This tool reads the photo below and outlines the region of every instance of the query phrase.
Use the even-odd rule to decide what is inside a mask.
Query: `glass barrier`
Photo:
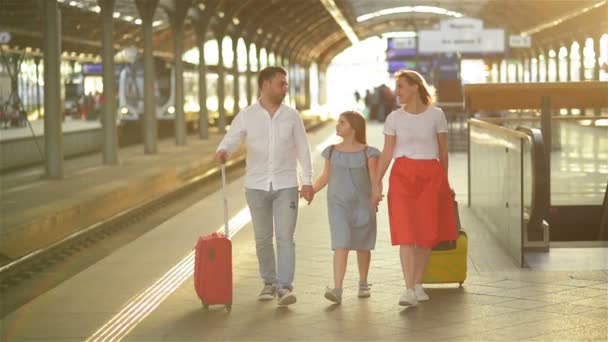
[[[525,178],[530,178],[531,170],[526,168],[527,160],[531,160],[531,141],[526,134],[510,129],[472,119],[469,123],[469,205],[478,218],[482,220],[505,249],[513,258],[519,267],[524,267],[523,247],[524,225],[524,209],[525,203],[524,194],[528,192],[524,187],[531,182]]]
[[[608,119],[604,119],[608,114],[608,110],[602,109],[599,116],[595,116],[593,111],[588,110],[586,115],[580,115],[580,113],[570,114],[566,111],[554,110],[552,116],[550,169],[551,189],[550,203],[557,206],[574,205],[601,205],[603,202],[608,171],[608,140]],[[488,113],[475,114],[482,120],[509,128],[515,128],[522,125],[532,128],[540,128],[540,111],[530,110],[513,110]]]

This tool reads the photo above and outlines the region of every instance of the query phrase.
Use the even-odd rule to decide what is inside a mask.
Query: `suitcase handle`
[[[222,189],[223,196],[224,216],[224,233],[226,238],[229,238],[229,227],[228,220],[229,222],[228,211],[228,203],[226,185],[226,168],[225,163],[221,163],[221,167]]]

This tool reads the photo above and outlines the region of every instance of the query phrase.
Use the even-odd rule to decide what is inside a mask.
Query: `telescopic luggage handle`
[[[224,218],[224,233],[226,238],[229,238],[229,224],[228,207],[228,203],[226,185],[226,168],[225,163],[221,163],[222,189],[223,196]]]

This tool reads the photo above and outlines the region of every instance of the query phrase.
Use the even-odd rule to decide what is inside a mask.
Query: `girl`
[[[343,279],[345,275],[349,250],[356,250],[359,272],[359,286],[358,297],[370,297],[370,291],[367,281],[372,249],[374,249],[376,240],[376,206],[372,202],[372,181],[377,179],[377,158],[380,153],[378,149],[366,145],[366,125],[364,116],[358,112],[348,111],[340,115],[336,128],[336,134],[343,139],[341,143],[327,147],[321,154],[326,159],[322,174],[316,181],[312,188],[315,193],[323,189],[325,185],[329,183],[327,199],[332,245],[334,252],[333,264],[334,280],[334,288],[327,288],[325,295],[327,299],[340,305],[342,298]]]
[[[420,74],[414,71],[405,70],[396,73],[396,94],[402,107],[392,112],[386,119],[384,130],[385,138],[384,147],[378,162],[378,176],[373,185],[373,196],[375,204],[382,199],[382,179],[392,159],[395,159],[389,179],[388,204],[392,245],[399,245],[402,271],[406,285],[406,291],[400,299],[399,304],[403,306],[415,306],[418,302],[430,299],[424,290],[421,283],[431,252],[431,248],[440,241],[456,239],[457,232],[451,192],[447,177],[448,162],[447,141],[447,125],[445,116],[441,109],[432,106],[433,100],[430,88]]]

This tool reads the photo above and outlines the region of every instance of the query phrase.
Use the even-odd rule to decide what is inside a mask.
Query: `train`
[[[117,124],[121,126],[141,125],[144,109],[144,62],[140,59],[132,63],[115,63],[117,113]],[[69,75],[65,81],[65,112],[76,115],[77,110],[88,96],[94,96],[95,91],[101,93],[102,75],[102,65],[95,63],[83,63],[80,71]],[[158,58],[154,58],[155,76],[154,94],[156,117],[160,125],[172,123],[175,118],[175,75],[174,66]],[[197,65],[184,62],[183,80],[184,84],[184,111],[186,124],[192,131],[198,127],[200,105],[198,100],[199,78]],[[216,125],[219,118],[219,110],[217,92],[217,72],[207,72],[207,95],[206,104],[208,111],[209,125]],[[233,75],[226,75],[224,104],[229,122],[233,115]],[[245,96],[245,85],[241,83],[240,88],[241,95],[240,108],[244,108],[247,104]]]

